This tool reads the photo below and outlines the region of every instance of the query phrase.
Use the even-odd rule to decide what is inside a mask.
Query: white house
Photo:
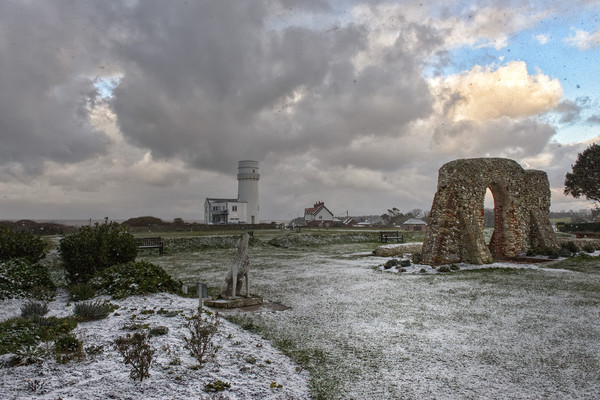
[[[254,224],[259,223],[259,205],[258,184],[260,176],[258,172],[258,161],[244,160],[238,162],[238,199],[230,199],[206,198],[204,208],[204,220],[206,224]]]
[[[334,218],[333,213],[326,208],[323,202],[316,202],[312,208],[305,208],[304,219],[307,226],[328,227],[333,226]]]

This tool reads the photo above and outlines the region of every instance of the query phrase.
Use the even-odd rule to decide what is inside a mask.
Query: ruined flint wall
[[[438,186],[432,206],[422,251],[424,264],[435,265],[462,262],[477,264],[491,263],[495,260],[525,254],[529,248],[557,248],[558,245],[548,217],[550,202],[550,190],[546,172],[535,170],[524,170],[516,161],[500,158],[457,159],[444,165],[439,171]],[[484,214],[484,200],[487,187],[491,189],[494,199],[495,229],[489,247],[485,242],[483,234]]]

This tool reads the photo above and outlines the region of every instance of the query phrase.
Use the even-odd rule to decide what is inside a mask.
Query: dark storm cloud
[[[368,48],[366,27],[355,24],[328,30],[309,29],[292,25],[281,29],[270,29],[269,11],[262,3],[238,3],[234,8],[224,2],[195,2],[170,4],[167,10],[153,2],[141,2],[133,15],[127,39],[118,45],[119,56],[127,66],[127,72],[115,92],[113,107],[123,134],[137,145],[151,149],[154,157],[181,158],[198,168],[223,170],[242,157],[264,158],[268,153],[297,154],[313,149],[335,149],[362,135],[399,135],[406,124],[431,113],[431,99],[414,54],[401,47],[406,43],[399,39],[397,48],[380,62],[357,71],[352,60]],[[406,26],[406,35],[414,35],[419,28],[412,24]],[[422,35],[428,40],[433,40],[432,35]],[[405,28],[399,27],[401,37]]]
[[[85,75],[92,71],[94,61],[89,46],[93,46],[92,33],[86,29],[93,29],[88,18],[88,11],[78,3],[54,2],[1,2],[0,10],[0,165],[21,166],[26,173],[39,173],[44,160],[71,163],[88,158],[104,151],[106,137],[92,126],[89,120],[89,106],[96,94],[90,75]]]

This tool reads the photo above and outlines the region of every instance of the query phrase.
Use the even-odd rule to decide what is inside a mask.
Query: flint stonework
[[[422,250],[423,264],[436,265],[464,262],[475,264],[484,264],[498,260],[525,254],[529,249],[558,249],[558,244],[548,217],[551,193],[546,173],[539,170],[525,170],[513,160],[501,158],[478,158],[456,160],[443,165],[439,172],[438,185],[431,210]],[[489,245],[485,243],[483,232],[484,224],[484,201],[487,188],[491,191],[494,198],[494,210],[495,228]]]

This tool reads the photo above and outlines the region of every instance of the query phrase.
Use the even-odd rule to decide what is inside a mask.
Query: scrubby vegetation
[[[51,279],[47,268],[39,264],[33,264],[28,260],[20,258],[16,258],[0,262],[0,299],[32,297],[41,300],[48,300],[54,297],[56,287]]]
[[[54,317],[46,318],[27,318],[19,317],[10,319],[0,322],[0,354],[13,353],[17,353],[19,349],[30,346],[34,346],[41,342],[50,342],[61,336],[69,333],[77,326],[77,322],[71,318],[58,318]]]
[[[79,321],[89,321],[102,319],[107,317],[110,312],[110,308],[107,304],[97,301],[91,302],[85,302],[77,303],[74,308],[74,312],[77,317]]]
[[[131,367],[130,374],[131,379],[142,381],[146,378],[150,376],[149,371],[152,363],[155,350],[150,344],[148,333],[142,332],[136,332],[132,335],[128,334],[127,336],[116,339],[114,343],[117,350],[123,357],[123,362]]]
[[[76,233],[66,236],[60,242],[59,250],[68,279],[72,283],[87,282],[96,274],[116,264],[125,263],[135,260],[138,250],[132,234],[128,233],[126,228],[115,222],[106,221],[102,224],[81,227]]]
[[[18,258],[26,259],[29,263],[34,263],[44,257],[45,253],[46,245],[42,239],[32,233],[25,231],[14,231],[12,228],[4,226],[0,226],[0,261]]]
[[[164,291],[174,293],[181,287],[181,283],[174,280],[160,266],[144,261],[139,261],[115,265],[102,271],[98,276],[94,278],[91,282],[96,290],[101,293],[108,294],[115,298],[122,298],[133,295],[139,295]]]
[[[193,315],[188,321],[187,328],[191,336],[185,336],[184,339],[186,344],[185,347],[189,350],[191,355],[197,360],[201,366],[206,361],[207,357],[214,356],[216,349],[213,343],[213,338],[217,331],[219,324],[219,314],[209,315],[203,317],[201,312]]]

